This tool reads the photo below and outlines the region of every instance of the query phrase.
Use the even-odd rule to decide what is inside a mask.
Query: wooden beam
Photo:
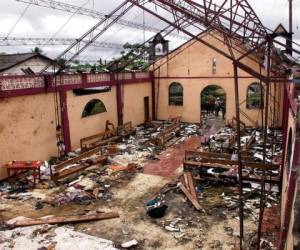
[[[95,159],[88,160],[84,163],[70,168],[65,170],[58,171],[54,174],[53,179],[54,182],[56,182],[60,179],[63,179],[71,175],[81,171],[93,165],[99,164],[103,164],[107,162],[107,156],[105,156],[101,155]]]
[[[197,195],[196,193],[194,184],[192,174],[191,172],[186,172],[185,174],[187,177],[187,184],[189,187],[190,192],[193,197],[198,201]]]
[[[73,164],[79,162],[83,159],[88,157],[99,152],[101,150],[98,148],[94,148],[94,149],[87,151],[74,158],[71,159],[63,162],[55,166],[55,168],[57,171],[65,167],[65,166]]]
[[[195,199],[194,198],[188,191],[182,183],[180,182],[178,185],[182,191],[190,201],[192,203],[196,210],[200,211],[200,210],[204,211],[203,209],[197,200]]]
[[[188,191],[189,193],[190,191],[190,189],[188,183],[188,179],[186,173],[184,173],[183,176],[183,184],[186,188]]]
[[[108,213],[100,213],[89,215],[76,215],[56,216],[48,218],[31,219],[27,219],[19,221],[13,224],[14,226],[19,227],[36,225],[49,224],[59,224],[72,223],[89,221],[102,220],[115,218],[119,217],[119,216],[118,212],[112,212]]]
[[[210,158],[227,159],[231,159],[231,155],[230,154],[220,153],[207,152],[193,151],[188,150],[186,151],[185,152],[185,159],[188,160],[188,157],[191,156],[198,156],[206,158]],[[249,161],[253,160],[252,159],[251,157],[242,157],[242,160]]]
[[[233,168],[231,167],[237,165],[237,161],[230,160],[226,159],[206,158],[202,157],[202,158],[196,161],[190,160],[185,160],[184,163],[186,165],[198,166],[201,167],[202,165],[202,163],[209,164],[213,164],[217,165],[218,163],[218,167],[219,167],[227,169]],[[280,169],[280,165],[271,164],[267,164],[255,162],[246,161],[242,161],[243,166],[246,167],[263,169],[276,170]]]

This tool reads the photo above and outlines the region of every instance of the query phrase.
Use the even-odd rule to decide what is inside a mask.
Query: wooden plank
[[[178,116],[174,117],[169,117],[168,121],[172,122],[173,123],[179,123],[181,119],[181,116]]]
[[[117,141],[122,138],[119,136],[115,136],[113,137],[101,140],[96,141],[91,143],[90,144],[89,148],[101,146],[107,144],[111,142]]]
[[[199,210],[203,210],[201,206],[198,201],[193,198],[193,197],[184,186],[182,183],[178,183],[180,184],[178,185],[183,192],[193,205],[195,208],[195,209],[199,211]]]
[[[184,182],[183,183],[187,190],[190,192],[190,189],[188,183],[188,178],[185,172],[183,175],[183,180]]]
[[[164,146],[166,142],[173,138],[174,136],[172,135],[180,130],[180,124],[178,123],[172,123],[162,131],[159,134],[157,138],[155,138],[154,143],[157,145]]]
[[[243,180],[259,183],[261,183],[263,178],[264,177],[262,177],[251,175],[247,176],[243,176]],[[278,186],[279,182],[280,184],[279,177],[271,177],[264,179],[265,183],[277,184]],[[218,178],[227,178],[237,180],[238,173],[237,172],[235,176],[229,175],[227,175],[225,171],[224,173],[220,173],[218,176]],[[205,179],[210,180],[214,180],[217,178],[215,177],[205,176]],[[209,166],[208,168],[210,168]]]
[[[199,163],[220,164],[222,168],[222,164],[227,170],[228,166],[226,165],[233,166],[238,164],[237,161],[235,161],[227,159],[212,158],[208,158],[200,157],[202,158],[196,161],[184,161],[188,164],[191,165],[195,165],[197,164],[192,164],[192,162],[197,163],[200,165]],[[280,167],[280,165],[271,164],[267,164],[255,162],[246,161],[242,161],[242,163],[244,167],[257,168],[263,169],[278,170]]]
[[[212,158],[227,159],[231,159],[231,155],[230,154],[220,153],[205,152],[195,151],[188,151],[188,149],[185,153],[186,158],[188,161],[188,157],[191,156],[198,156],[206,158]],[[249,161],[253,160],[252,159],[251,157],[242,157],[242,160]]]
[[[71,175],[81,171],[93,165],[95,165],[100,163],[102,164],[106,163],[107,159],[107,157],[105,156],[100,156],[95,159],[91,160],[87,160],[86,163],[78,165],[68,169],[57,172],[54,176],[54,180],[57,181],[57,180],[65,178]]]
[[[188,184],[191,195],[198,201],[197,195],[196,193],[194,184],[192,174],[191,172],[186,172],[188,173],[185,173],[187,177]]]
[[[89,215],[74,215],[58,216],[47,218],[31,219],[27,219],[19,221],[18,221],[14,224],[13,225],[17,227],[30,226],[34,225],[51,224],[59,224],[72,223],[89,221],[102,220],[115,218],[119,217],[119,216],[118,212],[112,212],[108,213],[100,213]]]
[[[87,151],[74,158],[71,159],[63,162],[55,166],[55,169],[58,170],[59,170],[65,167],[65,166],[73,164],[80,161],[81,160],[90,156],[99,152],[101,151],[97,148],[94,148],[94,149]]]
[[[256,131],[253,131],[250,138],[247,142],[246,145],[246,149],[248,149],[255,139],[256,137]]]
[[[206,168],[221,168],[229,170],[233,168],[235,168],[231,165],[227,165],[215,163],[207,163],[191,161],[184,161],[184,165],[185,167],[189,167]]]

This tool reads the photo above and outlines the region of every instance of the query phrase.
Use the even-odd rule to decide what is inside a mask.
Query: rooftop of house
[[[13,54],[1,54],[0,57],[0,72],[1,72],[8,69],[13,67],[30,59],[37,57],[41,58],[50,62],[52,62],[54,61],[50,58],[44,55],[37,53],[17,53]]]

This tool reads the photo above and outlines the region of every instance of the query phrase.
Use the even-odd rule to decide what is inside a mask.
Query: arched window
[[[155,45],[155,55],[163,55],[163,45],[160,43],[159,43]]]
[[[101,101],[98,99],[91,99],[86,105],[82,113],[82,118],[98,114],[102,113],[107,112],[106,108],[102,101]]]
[[[183,104],[183,88],[181,84],[176,82],[174,82],[170,84],[169,89],[169,105],[172,106],[182,106]]]
[[[253,83],[249,85],[247,89],[247,94],[246,107],[249,109],[263,109],[264,104],[263,99],[263,92],[262,87],[260,83]]]

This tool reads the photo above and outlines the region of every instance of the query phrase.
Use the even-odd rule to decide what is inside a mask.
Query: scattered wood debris
[[[108,213],[97,213],[93,214],[77,215],[56,216],[46,217],[47,218],[29,219],[18,220],[12,224],[16,227],[19,227],[36,225],[49,224],[60,224],[71,223],[82,222],[100,220],[110,219],[119,217],[119,214],[116,212],[110,212]]]

